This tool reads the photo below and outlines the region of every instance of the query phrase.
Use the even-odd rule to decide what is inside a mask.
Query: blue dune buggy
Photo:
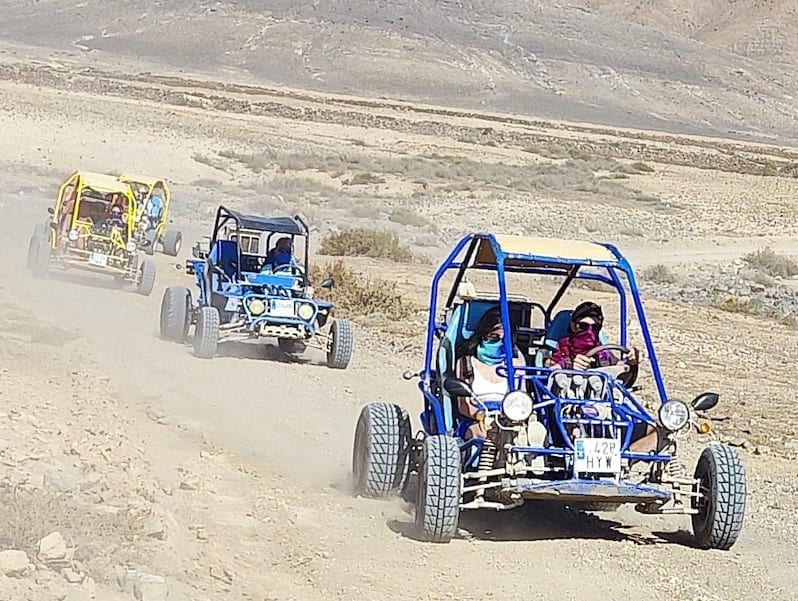
[[[309,234],[307,224],[299,217],[263,217],[247,215],[219,206],[212,235],[204,248],[199,244],[194,247],[194,258],[186,260],[186,271],[195,276],[198,293],[196,305],[192,302],[190,289],[178,286],[167,287],[163,296],[160,315],[160,333],[162,338],[178,342],[187,341],[190,328],[194,325],[193,343],[195,356],[212,359],[220,342],[276,337],[280,350],[295,357],[310,346],[326,352],[327,366],[344,370],[349,364],[353,348],[353,328],[351,322],[333,317],[334,303],[314,298],[308,276]],[[291,248],[296,237],[304,238],[304,268],[294,260],[275,266],[267,249],[273,246],[273,238],[291,237]],[[330,278],[320,283],[321,288],[333,288],[334,281]]]
[[[688,404],[667,395],[632,268],[615,246],[598,243],[478,233],[464,236],[436,272],[432,282],[424,367],[419,374],[405,374],[408,379],[418,376],[425,407],[419,418],[423,428],[413,437],[407,411],[392,403],[372,403],[362,409],[354,435],[353,478],[356,493],[376,497],[407,492],[411,474],[416,474],[415,523],[426,540],[447,542],[456,534],[461,510],[482,508],[511,509],[529,500],[557,500],[587,509],[607,509],[630,503],[641,513],[690,514],[696,541],[701,548],[729,549],[736,541],[742,527],[746,501],[746,474],[737,450],[712,440],[703,450],[691,475],[677,457],[678,442],[693,431],[707,435],[711,428],[698,415],[718,404],[718,394],[707,391]],[[611,351],[620,359],[627,353],[627,318],[631,299],[640,327],[660,403],[656,418],[634,396],[638,368],[633,360],[581,370],[545,366],[557,340],[567,334],[571,310],[555,311],[569,286],[578,279],[603,282],[619,292],[620,344],[603,344],[590,352]],[[495,369],[508,385],[502,400],[480,398],[456,369],[461,342],[472,337],[477,323],[487,310],[499,306],[504,333],[503,360]],[[524,274],[562,278],[558,290],[546,304],[509,294],[507,284],[521,280]],[[458,412],[458,397],[472,403],[483,421],[488,436],[464,439],[469,422]],[[480,295],[467,274],[495,272],[496,292]],[[439,312],[443,276],[453,276],[453,283]],[[645,451],[633,443],[646,435],[654,442]],[[529,281],[524,289],[534,289],[535,281]]]

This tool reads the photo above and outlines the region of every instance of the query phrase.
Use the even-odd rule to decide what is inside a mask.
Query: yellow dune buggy
[[[135,240],[136,200],[130,187],[113,176],[95,173],[76,171],[68,176],[59,189],[55,207],[48,207],[49,219],[36,225],[28,247],[27,267],[35,276],[44,277],[52,267],[64,269],[77,268],[113,275],[119,285],[131,284],[138,293],[148,295],[153,291],[156,275],[156,265],[150,260],[140,260],[139,250],[142,245]]]
[[[137,207],[135,237],[136,241],[141,244],[146,240],[152,243],[143,247],[147,254],[154,254],[157,242],[161,244],[164,253],[171,256],[177,256],[182,246],[182,232],[178,230],[166,230],[171,200],[169,187],[164,180],[141,175],[128,174],[119,175],[119,180],[129,185],[137,201]]]

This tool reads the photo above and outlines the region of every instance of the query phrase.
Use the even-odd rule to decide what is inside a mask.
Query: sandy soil
[[[462,233],[475,228],[607,239],[618,243],[636,265],[707,266],[767,246],[797,256],[798,188],[789,117],[751,113],[751,129],[788,132],[773,145],[682,135],[683,123],[658,133],[656,119],[629,119],[622,130],[612,118],[588,126],[590,112],[534,110],[510,104],[456,103],[421,91],[389,94],[368,78],[362,88],[254,75],[243,54],[215,78],[217,40],[203,56],[188,40],[171,66],[108,47],[81,54],[62,45],[112,17],[89,4],[83,26],[53,10],[63,2],[5,5],[0,62],[0,221],[0,353],[0,495],[9,511],[0,526],[2,548],[26,551],[30,564],[0,577],[0,599],[130,599],[134,569],[165,578],[172,599],[379,599],[410,598],[601,599],[792,599],[797,585],[798,433],[791,381],[798,347],[795,331],[762,319],[685,305],[645,302],[670,390],[682,398],[710,388],[723,395],[715,426],[723,437],[739,445],[749,474],[749,511],[742,538],[729,553],[692,549],[686,518],[641,516],[624,507],[616,513],[581,513],[557,506],[530,506],[504,514],[468,514],[462,524],[471,535],[441,546],[414,541],[411,508],[399,501],[380,502],[351,497],[349,479],[352,434],[362,404],[386,399],[420,411],[415,385],[400,378],[404,369],[419,369],[423,312],[387,329],[377,318],[359,320],[354,363],[344,372],[328,370],[312,352],[307,363],[285,363],[272,347],[230,346],[211,362],[195,359],[188,348],[157,339],[157,316],[164,287],[191,280],[176,268],[190,251],[187,243],[178,259],[157,254],[158,280],[151,298],[116,290],[101,277],[72,273],[36,281],[23,270],[28,237],[72,169],[161,173],[173,183],[174,221],[189,242],[204,234],[218,202],[256,212],[304,212],[314,228],[314,253],[321,234],[353,224],[389,229],[434,263]],[[432,265],[346,258],[351,269],[389,277],[408,301],[423,307]],[[59,531],[71,553],[46,561],[38,540]],[[274,27],[312,27],[297,8],[294,21],[282,19],[274,2]],[[231,12],[251,9],[215,3],[229,26]],[[694,133],[718,132],[728,125],[703,115],[712,126]],[[593,16],[571,27],[607,25]],[[49,26],[51,46],[42,42],[42,22]],[[582,289],[570,297],[607,297]],[[215,14],[205,2],[202,19]]]

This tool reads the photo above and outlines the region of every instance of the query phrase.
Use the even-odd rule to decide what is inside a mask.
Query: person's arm
[[[477,419],[479,410],[471,404],[471,397],[466,397],[458,396],[457,399],[459,413],[464,416],[473,419]],[[464,379],[463,368],[463,364],[461,360],[457,360],[455,371],[455,376],[460,379]],[[470,357],[466,357],[464,361],[470,361]]]
[[[547,361],[547,367],[571,368],[572,362],[570,355],[568,342],[568,338],[563,338],[558,341],[557,346],[551,356]]]

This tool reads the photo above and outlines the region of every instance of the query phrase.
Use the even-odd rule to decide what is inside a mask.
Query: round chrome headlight
[[[659,419],[661,424],[667,429],[673,432],[680,430],[687,425],[690,416],[688,407],[684,402],[677,400],[669,400],[662,404],[659,410]]]
[[[264,313],[266,308],[265,304],[262,300],[258,299],[254,299],[249,302],[248,306],[249,310],[252,315],[260,315]]]
[[[79,236],[79,232],[75,229],[71,229],[68,233],[68,239],[73,242],[78,240]]]
[[[507,393],[502,402],[502,410],[505,416],[511,421],[520,422],[527,420],[531,416],[533,408],[533,400],[526,392],[518,390]]]
[[[315,310],[314,305],[307,303],[300,303],[297,309],[297,315],[305,321],[309,321],[314,316]]]
[[[128,253],[133,253],[136,251],[137,247],[136,242],[132,240],[127,243],[126,248],[126,249]]]

